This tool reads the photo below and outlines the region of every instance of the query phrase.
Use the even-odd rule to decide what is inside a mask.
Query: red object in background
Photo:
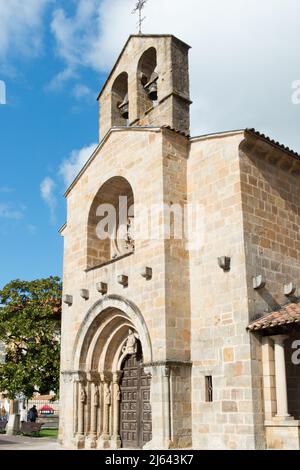
[[[48,405],[44,405],[39,411],[40,411],[40,414],[46,414],[44,415],[48,414],[46,415],[54,414],[54,409],[52,408]]]

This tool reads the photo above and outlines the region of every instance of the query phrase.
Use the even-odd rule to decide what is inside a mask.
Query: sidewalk
[[[59,444],[56,439],[44,438],[43,437],[39,438],[33,438],[26,436],[12,436],[0,435],[0,451],[5,450],[64,450]]]

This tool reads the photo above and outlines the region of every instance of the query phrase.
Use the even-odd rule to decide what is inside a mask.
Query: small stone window
[[[205,376],[205,401],[208,402],[213,402],[213,389],[212,376]]]

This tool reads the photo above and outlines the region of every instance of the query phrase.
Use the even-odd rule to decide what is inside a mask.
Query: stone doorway
[[[122,366],[122,375],[120,383],[121,398],[120,407],[120,435],[123,448],[141,448],[152,439],[152,421],[150,399],[150,394],[151,376],[145,373],[143,366],[143,358],[141,352],[137,350],[137,353],[126,357]]]

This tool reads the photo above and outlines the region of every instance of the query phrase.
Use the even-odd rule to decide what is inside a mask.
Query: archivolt
[[[115,371],[118,369],[122,355],[122,347],[127,339],[129,329],[134,330],[138,335],[142,345],[144,360],[147,363],[152,362],[152,351],[150,337],[148,330],[142,315],[138,308],[133,303],[119,296],[113,295],[106,297],[95,303],[93,307],[89,310],[82,323],[77,335],[73,351],[73,358],[72,362],[74,370],[103,372],[108,370]]]

